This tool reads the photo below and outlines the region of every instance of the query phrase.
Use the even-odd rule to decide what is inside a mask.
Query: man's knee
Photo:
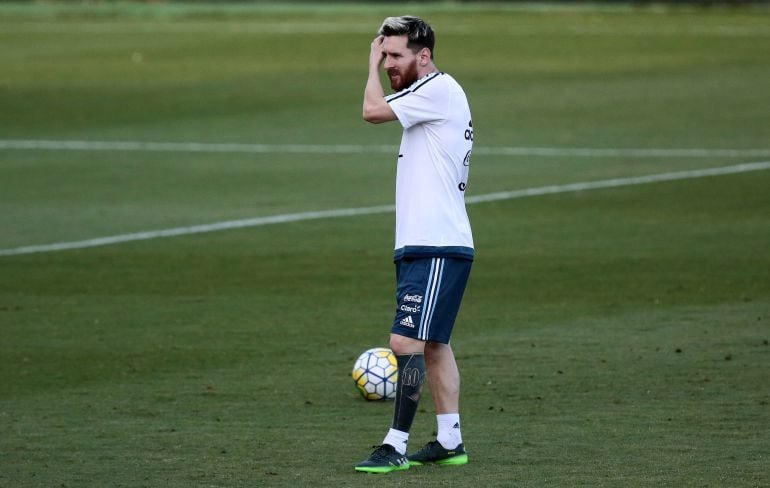
[[[444,361],[442,360],[453,359],[454,355],[451,346],[447,344],[436,342],[427,342],[424,348],[424,352],[427,360]]]
[[[409,354],[424,353],[425,347],[425,342],[420,340],[407,337],[396,334],[391,334],[390,339],[390,347],[395,355]]]

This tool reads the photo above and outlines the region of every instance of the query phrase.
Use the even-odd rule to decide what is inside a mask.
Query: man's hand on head
[[[385,57],[383,47],[385,36],[380,35],[373,40],[371,44],[370,55],[370,67],[374,67],[378,69],[381,65]]]

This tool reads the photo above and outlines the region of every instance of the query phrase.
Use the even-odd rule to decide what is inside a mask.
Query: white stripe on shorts
[[[424,295],[425,297],[425,307],[420,322],[418,332],[418,338],[422,340],[428,340],[431,322],[437,302],[445,260],[444,258],[433,258],[431,264],[431,268],[426,290]]]

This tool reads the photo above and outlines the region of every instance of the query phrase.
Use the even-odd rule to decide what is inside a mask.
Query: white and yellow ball
[[[398,374],[396,357],[390,349],[377,346],[362,353],[355,362],[352,375],[356,387],[362,396],[367,400],[386,400],[395,398]]]

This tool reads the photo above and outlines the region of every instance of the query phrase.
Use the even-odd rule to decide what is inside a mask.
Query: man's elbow
[[[381,113],[371,107],[364,106],[362,114],[364,120],[370,123],[377,124],[381,123],[386,121],[386,119],[382,117]]]
[[[363,105],[363,118],[368,122],[375,124],[396,120],[396,115],[388,103],[381,99],[374,101],[365,101]]]

